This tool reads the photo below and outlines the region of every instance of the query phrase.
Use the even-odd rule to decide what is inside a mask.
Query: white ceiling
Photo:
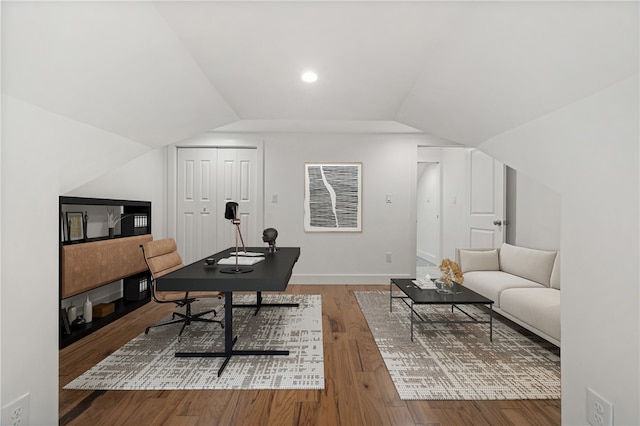
[[[639,27],[637,2],[418,2],[380,1],[334,2],[316,1],[262,2],[167,1],[151,2],[2,2],[2,92],[50,111],[157,148],[208,131],[296,131],[425,133],[437,139],[471,146],[591,94],[638,72]],[[315,85],[301,82],[300,73],[310,67],[320,75]]]

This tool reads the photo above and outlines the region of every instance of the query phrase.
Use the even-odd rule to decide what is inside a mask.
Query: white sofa
[[[533,249],[507,244],[503,244],[499,249],[477,249],[456,249],[456,260],[460,266],[464,276],[464,286],[494,301],[495,311],[559,347],[560,343],[560,252]]]

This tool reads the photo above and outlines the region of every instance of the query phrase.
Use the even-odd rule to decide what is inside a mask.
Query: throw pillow
[[[499,258],[497,249],[487,250],[464,250],[462,248],[459,252],[460,266],[463,273],[470,271],[499,271]]]
[[[547,251],[516,246],[504,243],[500,250],[500,263],[502,271],[542,284],[549,287],[553,267],[557,252],[553,251]]]

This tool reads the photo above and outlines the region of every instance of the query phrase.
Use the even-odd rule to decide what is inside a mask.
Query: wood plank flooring
[[[173,306],[151,303],[85,338],[61,350],[59,354],[59,420],[61,425],[242,425],[349,425],[560,425],[560,400],[496,401],[406,401],[400,400],[354,295],[353,291],[389,289],[385,286],[290,285],[286,293],[322,295],[325,372],[325,390],[133,391],[89,391],[63,390],[62,387],[143,331],[146,327],[170,313]]]

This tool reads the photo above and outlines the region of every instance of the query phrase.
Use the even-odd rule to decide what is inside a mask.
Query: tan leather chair
[[[185,307],[185,313],[178,312],[174,312],[171,320],[160,322],[147,327],[144,334],[148,334],[150,328],[183,322],[183,325],[177,337],[180,338],[186,326],[195,321],[217,323],[223,328],[225,324],[221,321],[202,317],[210,313],[217,315],[215,310],[192,314],[191,309],[192,303],[201,298],[217,298],[221,299],[223,296],[222,292],[212,291],[183,292],[179,291],[156,291],[155,280],[160,277],[185,266],[177,250],[176,241],[172,238],[157,240],[152,240],[141,245],[144,257],[150,271],[152,280],[151,283],[152,299],[158,303],[173,303],[180,307]]]

